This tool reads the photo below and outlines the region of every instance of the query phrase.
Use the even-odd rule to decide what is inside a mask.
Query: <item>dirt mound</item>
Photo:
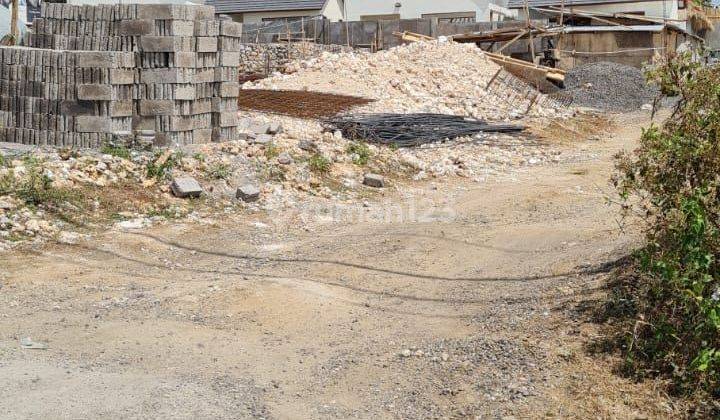
[[[582,106],[614,111],[626,111],[637,110],[645,104],[651,103],[658,93],[657,88],[647,84],[641,70],[630,66],[609,62],[597,62],[576,67],[567,72],[565,80],[566,88],[560,95],[572,99],[573,105]]]
[[[376,53],[355,52],[338,54],[326,53],[320,57],[291,64],[287,70],[295,73],[288,75],[278,75],[253,83],[246,84],[245,88],[286,89],[309,90],[337,94],[366,97],[377,101],[363,108],[363,112],[422,113],[435,113],[461,115],[490,120],[503,120],[521,117],[525,114],[533,97],[525,92],[512,91],[497,78],[488,86],[500,67],[486,58],[483,52],[474,45],[436,42],[421,42],[402,46]],[[565,112],[564,108],[543,96],[535,101],[529,114],[533,116],[552,116]]]

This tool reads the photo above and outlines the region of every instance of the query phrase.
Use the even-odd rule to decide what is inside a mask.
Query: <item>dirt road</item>
[[[487,182],[417,183],[409,190],[386,192],[386,198],[348,209],[300,209],[293,215],[234,214],[201,223],[173,224],[135,232],[111,231],[89,242],[0,255],[0,418],[288,418],[609,417],[668,416],[671,409],[651,384],[634,384],[611,373],[613,358],[590,357],[585,348],[597,332],[583,306],[598,296],[610,264],[631,250],[637,238],[619,231],[614,207],[607,205],[613,153],[632,146],[639,134],[638,115],[621,120],[616,133],[566,146],[577,158],[572,163],[533,168],[514,176]],[[25,336],[48,345],[46,350],[21,349],[20,342]]]

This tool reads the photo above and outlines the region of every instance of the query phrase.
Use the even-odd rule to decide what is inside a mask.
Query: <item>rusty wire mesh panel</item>
[[[355,107],[372,102],[372,100],[358,97],[338,95],[307,91],[276,90],[261,90],[249,89],[240,91],[238,102],[240,109],[266,112],[300,118],[317,119],[331,117]]]

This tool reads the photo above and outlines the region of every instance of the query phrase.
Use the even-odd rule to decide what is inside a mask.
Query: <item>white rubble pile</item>
[[[513,94],[502,88],[487,90],[488,83],[499,70],[499,66],[487,59],[483,52],[473,44],[462,44],[443,42],[418,42],[375,53],[361,52],[339,53],[324,53],[318,58],[292,63],[289,70],[295,72],[287,75],[276,74],[272,77],[254,82],[247,82],[243,88],[306,90],[370,98],[377,101],[356,110],[360,112],[407,113],[427,112],[467,116],[494,121],[507,121],[525,116],[528,102],[508,100]],[[550,117],[567,115],[568,111],[552,101],[541,101],[527,115],[531,117]]]

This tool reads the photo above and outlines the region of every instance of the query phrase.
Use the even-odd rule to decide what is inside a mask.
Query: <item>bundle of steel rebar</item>
[[[325,128],[333,130],[340,130],[345,138],[402,147],[408,147],[454,139],[462,137],[471,137],[483,132],[496,132],[509,133],[522,131],[525,127],[511,124],[489,124],[483,121],[460,116],[426,113],[417,114],[368,114],[346,115],[328,119],[324,122]]]
[[[267,112],[299,118],[308,118],[312,119],[332,117],[342,112],[346,112],[352,108],[372,102],[372,100],[364,98],[307,91],[279,90],[241,89],[238,98],[238,105],[240,109]]]

